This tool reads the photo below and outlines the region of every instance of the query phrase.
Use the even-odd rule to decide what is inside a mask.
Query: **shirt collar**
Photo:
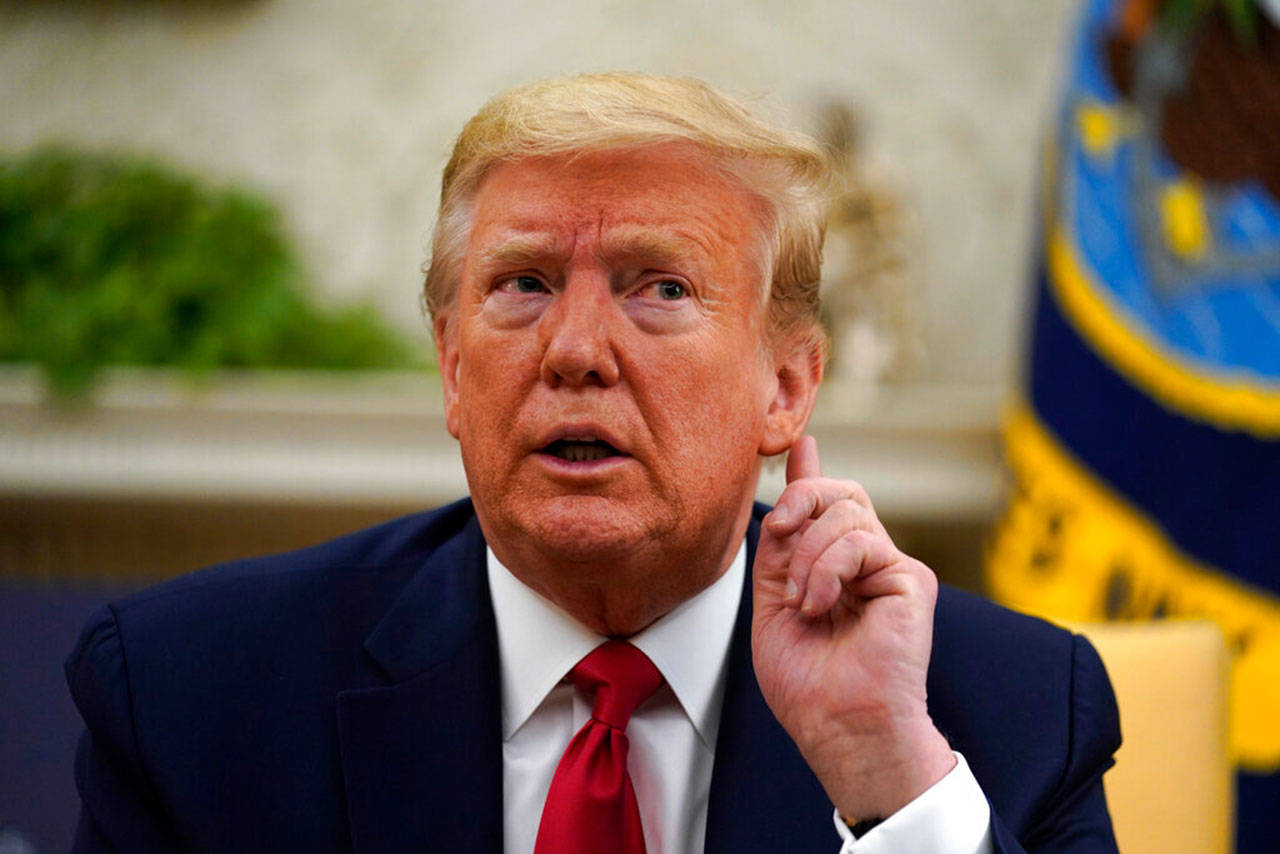
[[[567,613],[522,583],[487,549],[487,571],[497,627],[501,667],[503,739],[508,740],[526,722],[550,692],[582,657],[607,639],[579,624]],[[723,701],[724,668],[743,586],[746,542],[742,543],[728,569],[711,585],[628,640],[648,656],[664,677],[704,743],[713,750]]]

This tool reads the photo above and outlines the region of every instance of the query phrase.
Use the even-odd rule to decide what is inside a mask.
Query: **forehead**
[[[484,179],[473,200],[470,250],[487,258],[493,254],[517,255],[570,250],[584,240],[599,244],[598,250],[626,254],[711,255],[729,260],[755,260],[763,229],[763,202],[728,174],[713,157],[689,143],[667,144],[517,160],[497,165]]]

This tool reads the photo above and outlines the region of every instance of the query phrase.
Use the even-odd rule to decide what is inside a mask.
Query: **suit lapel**
[[[364,644],[388,679],[388,685],[340,692],[337,699],[338,736],[353,846],[360,853],[416,850],[500,852],[502,844],[502,766],[499,667],[495,627],[485,568],[484,542],[474,518],[461,531],[434,551]],[[709,854],[760,850],[791,851],[831,850],[838,841],[831,826],[831,806],[821,786],[765,703],[755,679],[750,650],[751,572],[763,508],[758,508],[747,533],[747,578],[730,645],[724,701],[710,792],[705,852]]]
[[[731,642],[723,708],[717,743],[710,793],[705,851],[709,854],[749,851],[827,851],[837,849],[839,840],[831,823],[832,807],[824,790],[768,707],[757,685],[751,660],[750,635],[752,610],[751,572],[759,530],[759,518],[766,509],[758,505],[747,535],[747,578]]]
[[[337,699],[338,736],[353,844],[356,852],[425,850],[495,852],[501,851],[502,775],[499,669],[494,622],[485,569],[484,542],[474,517],[462,530],[434,551],[364,644],[390,681],[389,685],[341,692]]]

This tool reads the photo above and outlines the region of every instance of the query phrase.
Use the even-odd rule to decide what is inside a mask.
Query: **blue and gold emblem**
[[[1133,79],[1125,95],[1118,89],[1106,51],[1117,22],[1111,0],[1090,0],[1074,49],[1064,105],[1046,156],[1029,359],[1023,397],[1006,420],[1006,445],[1017,489],[989,552],[988,581],[994,596],[1012,607],[1060,620],[1208,617],[1220,624],[1234,653],[1230,730],[1232,753],[1246,777],[1280,782],[1280,199],[1266,179],[1280,173],[1280,146],[1250,175],[1229,181],[1207,178],[1171,157],[1168,128],[1188,82],[1189,46],[1148,40],[1135,51]],[[1248,804],[1242,776],[1242,810]]]

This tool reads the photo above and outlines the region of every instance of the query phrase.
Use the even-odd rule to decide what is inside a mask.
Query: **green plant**
[[[410,345],[387,327],[368,305],[324,311],[307,300],[300,267],[281,229],[278,214],[267,202],[238,189],[216,189],[157,164],[136,157],[75,152],[64,148],[46,147],[0,161],[0,361],[32,361],[42,366],[53,390],[64,395],[86,391],[105,364],[172,365],[197,373],[224,367],[391,368],[418,364]]]
[[[1163,7],[1162,16],[1164,24],[1171,32],[1184,37],[1198,26],[1204,17],[1216,7],[1221,8],[1237,38],[1245,44],[1256,45],[1258,36],[1258,10],[1254,0],[1169,0]]]

